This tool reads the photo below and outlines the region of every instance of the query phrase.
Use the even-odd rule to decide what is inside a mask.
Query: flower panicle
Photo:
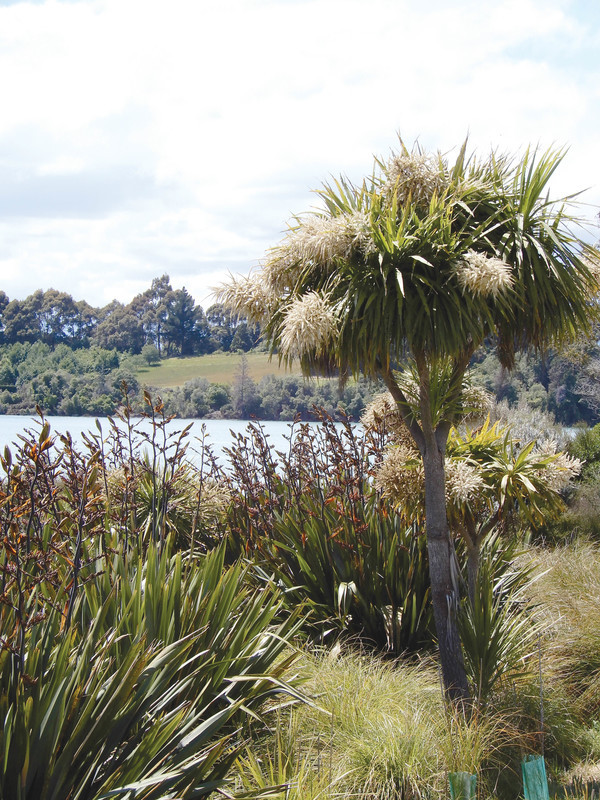
[[[457,505],[471,504],[478,498],[485,484],[481,468],[476,464],[464,459],[457,459],[450,457],[445,457],[445,490],[447,502]]]
[[[280,331],[279,343],[282,354],[288,358],[301,358],[306,355],[322,356],[332,347],[339,332],[339,321],[338,316],[329,296],[312,291],[290,301],[285,311]]]
[[[559,451],[556,441],[552,437],[539,442],[535,451],[542,457],[547,459],[547,463],[538,471],[538,476],[548,488],[556,492],[566,489],[575,478],[580,474],[583,463],[580,459],[571,456],[563,451]]]
[[[369,217],[364,212],[355,211],[336,215],[311,214],[302,219],[298,225],[290,230],[280,245],[273,249],[267,263],[269,274],[280,272],[292,274],[299,269],[305,269],[310,263],[322,269],[330,267],[338,260],[350,258],[353,253],[358,251],[366,256],[376,250],[370,231]]]
[[[389,160],[385,168],[385,180],[383,191],[389,201],[394,196],[398,204],[402,206],[409,202],[418,207],[428,207],[434,195],[439,195],[446,191],[449,185],[449,179],[442,160],[439,155],[416,152],[405,152],[395,155]]]
[[[218,301],[224,304],[237,316],[246,318],[251,322],[262,325],[268,320],[276,305],[276,296],[263,279],[260,273],[255,273],[247,276],[232,277],[229,283],[223,285],[216,290],[216,294]]]
[[[375,471],[374,478],[374,487],[386,498],[390,499],[397,507],[413,511],[423,506],[424,498],[424,470],[422,460],[418,451],[403,444],[389,446],[385,451],[383,459]]]
[[[403,444],[416,450],[414,441],[390,392],[383,392],[374,396],[370,403],[368,403],[361,417],[361,422],[366,429],[373,431],[377,430],[389,433],[395,444]]]
[[[468,291],[475,296],[490,297],[496,298],[499,294],[508,290],[514,283],[511,267],[501,259],[478,252],[469,250],[456,265],[455,272],[458,282],[464,292]]]

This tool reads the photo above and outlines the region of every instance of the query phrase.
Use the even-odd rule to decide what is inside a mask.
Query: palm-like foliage
[[[526,153],[520,160],[493,155],[483,162],[468,156],[464,145],[451,167],[443,158],[401,148],[400,153],[376,165],[375,174],[358,187],[345,180],[333,181],[318,192],[324,211],[296,219],[284,241],[270,253],[262,270],[253,278],[226,286],[220,296],[235,310],[262,322],[271,346],[283,358],[299,357],[305,370],[330,369],[379,376],[385,381],[405,419],[423,458],[426,488],[426,516],[433,603],[446,688],[457,698],[469,697],[456,624],[458,589],[453,573],[453,553],[445,511],[444,462],[446,443],[468,363],[475,349],[489,336],[497,336],[503,363],[510,366],[516,348],[531,346],[539,348],[551,340],[561,340],[588,328],[592,297],[598,290],[598,262],[572,232],[568,201],[553,202],[547,197],[548,183],[563,157],[562,152]],[[394,376],[393,366],[409,358],[418,375],[419,417],[412,418],[409,402]],[[445,363],[448,414],[439,419],[432,414],[431,381]]]
[[[534,622],[531,610],[527,608],[526,596],[533,580],[532,567],[518,563],[515,541],[507,544],[496,535],[489,538],[484,545],[482,564],[477,576],[474,595],[463,601],[459,621],[468,674],[475,693],[480,703],[486,703],[501,682],[507,683],[527,674],[528,661],[536,648],[536,639],[541,627]]]
[[[498,424],[490,425],[488,419],[479,429],[461,434],[455,428],[450,431],[447,450],[451,462],[470,464],[479,480],[478,490],[466,498],[452,498],[448,505],[448,515],[451,529],[462,537],[467,548],[469,595],[474,603],[481,548],[487,536],[496,530],[515,533],[523,523],[535,528],[558,516],[565,506],[560,492],[579,471],[580,463],[562,452],[555,452],[552,441],[542,450],[535,441],[521,444],[511,438],[510,429],[500,429]]]

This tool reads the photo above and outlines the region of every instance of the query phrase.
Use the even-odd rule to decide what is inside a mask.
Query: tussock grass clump
[[[350,649],[342,651],[337,647],[328,652],[304,655],[300,669],[304,679],[303,690],[314,703],[295,707],[288,715],[279,714],[267,736],[261,739],[255,738],[252,746],[238,762],[239,782],[246,792],[286,784],[289,795],[282,791],[281,797],[308,800],[350,799],[415,800],[447,797],[448,772],[461,771],[476,773],[484,796],[495,795],[500,771],[506,767],[506,744],[519,739],[506,712],[476,713],[470,716],[451,711],[443,702],[437,670],[431,661],[393,661]],[[516,771],[514,785],[520,784]]]
[[[238,765],[245,788],[265,788],[267,774],[275,783],[289,781],[290,798],[380,798],[384,800],[444,795],[445,768],[438,741],[445,731],[444,707],[442,703],[438,676],[430,665],[386,661],[373,655],[349,650],[343,653],[337,647],[326,653],[304,655],[301,670],[304,680],[303,691],[314,700],[313,704],[299,706],[293,709],[289,718],[278,717],[273,735],[259,743],[255,742],[252,753],[239,760]],[[256,764],[261,766],[260,776],[256,775]]]
[[[547,646],[550,657],[544,659],[544,670],[552,679],[561,681],[577,703],[578,711],[587,718],[597,717],[600,712],[600,547],[595,543],[579,540],[566,547],[539,551],[536,558],[541,577],[533,587],[534,597],[549,629],[550,636]]]
[[[443,782],[444,767],[436,744],[444,727],[444,714],[437,674],[430,666],[385,662],[372,656],[350,653],[335,655],[335,653],[313,660],[314,672],[308,685],[320,704],[332,715],[329,721],[331,758],[340,773],[347,773],[347,787],[355,792],[372,793],[381,798],[400,796],[417,797],[439,791]],[[313,709],[304,709],[301,713],[307,725],[317,726],[324,721]]]

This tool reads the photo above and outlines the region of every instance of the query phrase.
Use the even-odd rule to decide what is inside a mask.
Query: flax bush
[[[269,581],[253,587],[241,562],[225,566],[225,543],[208,553],[193,544],[183,553],[177,540],[185,434],[179,431],[171,451],[162,418],[154,418],[147,439],[151,462],[149,525],[139,525],[141,502],[139,475],[145,470],[131,423],[107,436],[91,436],[80,453],[68,435],[57,441],[43,417],[38,428],[27,432],[13,454],[7,447],[0,459],[0,527],[4,545],[0,567],[0,712],[4,721],[0,734],[0,800],[96,800],[112,796],[153,800],[168,797],[204,797],[227,783],[227,774],[242,744],[248,714],[257,716],[273,694],[295,691],[282,682],[295,655],[287,646],[298,630],[301,609],[285,613],[280,591]],[[108,486],[116,468],[121,471],[123,493],[117,503]]]
[[[259,425],[249,427],[249,436],[241,436],[229,456],[234,467],[232,495],[234,504],[230,521],[230,543],[236,552],[251,554],[260,574],[274,577],[284,589],[291,607],[305,602],[310,615],[306,627],[313,637],[321,640],[326,633],[359,636],[364,644],[395,655],[433,643],[426,545],[416,526],[407,526],[389,504],[375,494],[369,481],[370,463],[378,442],[370,435],[363,436],[347,422],[338,428],[329,417],[323,417],[318,433],[307,425],[300,425],[291,442],[289,452],[273,454]]]
[[[59,609],[53,608],[27,628],[22,656],[5,646],[0,657],[1,704],[5,723],[0,739],[5,756],[0,774],[0,797],[21,800],[76,797],[93,798],[137,792],[136,797],[157,798],[176,791],[180,797],[204,796],[225,779],[240,742],[236,732],[248,710],[259,710],[267,698],[282,686],[281,681],[293,656],[285,648],[298,623],[289,615],[283,623],[274,623],[282,607],[276,590],[251,591],[239,564],[223,572],[223,549],[186,566],[180,555],[174,556],[152,544],[143,560],[118,552],[105,563],[103,576],[87,582],[74,604],[68,628]]]

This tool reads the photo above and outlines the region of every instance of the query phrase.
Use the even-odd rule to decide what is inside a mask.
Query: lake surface
[[[250,421],[236,420],[204,420],[174,419],[168,425],[167,431],[173,433],[181,430],[191,423],[192,427],[188,436],[189,447],[188,451],[192,460],[196,460],[194,456],[202,450],[203,431],[214,455],[221,456],[224,448],[231,446],[233,439],[233,433],[244,433],[247,429]],[[13,451],[20,440],[18,436],[28,430],[40,432],[39,418],[29,416],[0,415],[0,453],[7,444]],[[70,433],[76,445],[83,445],[82,434],[90,433],[99,435],[95,417],[50,417],[46,417],[51,427],[51,433],[58,434]],[[287,450],[289,437],[292,430],[292,422],[267,421],[259,423],[268,435],[270,445],[279,450]],[[99,418],[103,438],[106,439],[110,431],[110,424],[107,418]],[[141,420],[140,428],[150,431],[151,427],[148,420]]]

